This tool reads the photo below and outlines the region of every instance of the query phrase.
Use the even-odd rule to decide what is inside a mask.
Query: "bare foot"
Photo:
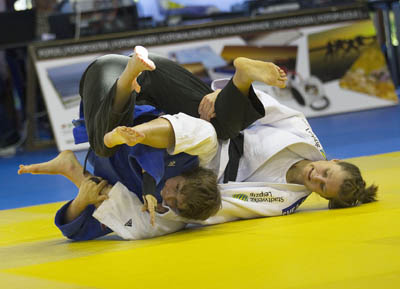
[[[153,71],[151,70],[155,70],[156,67],[153,61],[148,58],[148,53],[147,49],[141,46],[136,46],[134,49],[134,53],[128,63],[126,70],[130,77],[134,77],[131,85],[131,89],[137,91],[135,92],[140,93],[141,88],[139,84],[138,84],[136,80],[139,75],[140,75],[142,71],[148,70]]]
[[[133,128],[124,126],[120,126],[109,132],[104,136],[104,144],[109,148],[111,148],[117,145],[124,144],[128,145],[129,146],[133,146],[139,143],[145,138],[144,134],[139,132]]]
[[[156,67],[153,61],[148,58],[148,53],[147,49],[141,46],[136,46],[134,49],[134,53],[128,63],[128,67],[130,71],[135,78],[143,71],[148,70],[155,70]]]
[[[80,164],[72,151],[67,150],[62,152],[55,158],[47,162],[29,165],[20,165],[19,167],[18,174],[23,174],[27,173],[34,174],[48,174],[53,175],[57,174],[66,175],[73,171],[77,168],[81,168]]]
[[[236,83],[243,83],[244,85],[248,85],[255,81],[259,81],[268,84],[268,85],[283,88],[285,87],[287,78],[286,74],[283,70],[273,63],[249,59],[243,57],[239,57],[234,60],[234,64],[236,71],[234,76]]]

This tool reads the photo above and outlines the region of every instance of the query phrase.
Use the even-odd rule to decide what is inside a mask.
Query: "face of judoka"
[[[177,176],[172,178],[171,178],[166,181],[164,186],[160,193],[162,197],[165,204],[175,212],[177,212],[178,208],[181,207],[184,202],[184,197],[180,194],[180,190],[181,190],[185,182],[185,178],[181,176]]]
[[[348,175],[348,173],[344,171],[340,165],[338,165],[339,160],[334,160],[328,161],[322,160],[324,161],[317,161],[308,163],[303,169],[302,176],[304,181],[304,185],[310,190],[314,192],[327,199],[339,199],[339,193],[340,187]]]

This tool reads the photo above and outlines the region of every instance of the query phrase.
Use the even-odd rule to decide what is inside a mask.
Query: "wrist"
[[[84,200],[80,198],[79,199],[79,195],[72,201],[71,205],[72,209],[76,212],[80,212],[84,210],[90,204],[88,203]]]
[[[70,203],[70,204],[66,212],[64,219],[64,221],[66,224],[71,222],[80,216],[81,213],[85,210],[86,206],[86,205],[77,198]]]

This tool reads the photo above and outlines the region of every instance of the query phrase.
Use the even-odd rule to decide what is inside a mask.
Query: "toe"
[[[148,60],[149,67],[151,70],[155,70],[156,67],[153,61],[149,59]]]

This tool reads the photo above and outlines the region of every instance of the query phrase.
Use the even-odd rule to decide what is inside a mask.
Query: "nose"
[[[320,182],[324,181],[324,177],[317,172],[315,170],[314,174],[311,175],[311,178],[313,181]]]

